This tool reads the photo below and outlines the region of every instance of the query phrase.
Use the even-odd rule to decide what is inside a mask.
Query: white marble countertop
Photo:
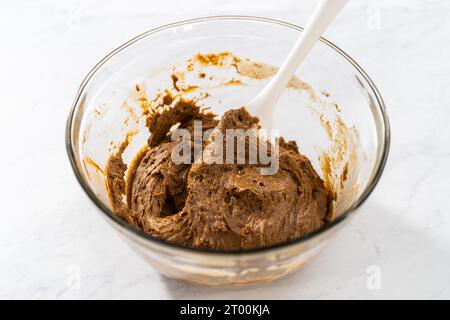
[[[322,254],[304,269],[290,277],[259,289],[223,290],[197,288],[162,277],[132,252],[103,220],[76,182],[67,158],[64,143],[65,121],[78,86],[87,72],[105,54],[135,35],[162,24],[193,17],[226,14],[258,15],[280,19],[303,25],[315,2],[311,0],[195,1],[168,0],[155,2],[150,5],[148,1],[72,1],[40,0],[36,1],[5,1],[0,12],[0,130],[2,155],[0,161],[3,177],[1,186],[0,263],[0,298],[64,299],[69,298],[138,298],[142,299],[201,298],[267,298],[314,299],[337,298],[450,298],[450,211],[445,202],[449,198],[450,162],[450,2],[445,0],[352,1],[325,35],[358,61],[375,81],[385,100],[392,125],[392,148],[386,169],[378,186],[359,214],[338,235]],[[381,288],[367,287],[368,269],[372,264],[378,266],[381,273]],[[71,285],[73,275],[79,276],[79,285]]]

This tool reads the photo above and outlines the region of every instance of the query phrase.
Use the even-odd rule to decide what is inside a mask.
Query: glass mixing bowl
[[[317,231],[293,241],[264,248],[230,252],[183,247],[154,237],[135,228],[120,219],[112,212],[104,175],[104,168],[110,155],[132,130],[135,136],[123,159],[129,164],[136,153],[146,142],[148,131],[136,110],[130,113],[129,106],[125,102],[138,83],[171,69],[173,65],[198,53],[232,52],[234,55],[275,66],[279,66],[302,31],[301,27],[275,20],[253,17],[225,16],[196,19],[167,25],[147,32],[131,40],[110,53],[94,67],[81,84],[68,119],[66,135],[67,151],[75,174],[82,187],[104,217],[132,248],[162,274],[175,279],[208,286],[236,286],[258,284],[271,281],[296,271],[320,251],[338,229],[353,216],[375,187],[381,175],[387,158],[390,138],[388,120],[382,98],[370,78],[354,60],[329,41],[322,38],[297,72],[298,77],[310,85],[300,85],[298,90],[285,90],[275,114],[275,126],[283,137],[297,141],[301,152],[310,158],[318,173],[336,189],[333,220]],[[218,90],[207,104],[219,115],[229,108],[243,105],[261,90],[268,79],[248,81],[244,86],[228,86],[226,90]]]

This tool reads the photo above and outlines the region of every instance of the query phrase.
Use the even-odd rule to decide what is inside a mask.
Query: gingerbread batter
[[[279,149],[279,169],[275,175],[261,175],[258,164],[208,164],[202,161],[196,161],[192,164],[175,164],[171,158],[172,150],[178,142],[170,140],[173,125],[192,131],[194,120],[202,120],[203,130],[215,128],[220,130],[258,127],[258,119],[252,116],[243,108],[228,111],[218,121],[214,114],[202,111],[194,102],[181,99],[177,102],[169,95],[162,100],[163,112],[148,113],[148,126],[151,134],[146,148],[139,153],[130,168],[127,179],[125,175],[127,167],[122,160],[122,152],[127,147],[124,143],[118,153],[110,158],[106,168],[107,182],[114,211],[127,222],[154,236],[183,245],[201,248],[233,250],[263,247],[292,240],[321,228],[326,223],[329,211],[330,198],[322,180],[315,171],[308,158],[299,153],[296,143],[292,141],[288,142],[281,138]],[[203,141],[202,147],[207,148],[211,141]]]

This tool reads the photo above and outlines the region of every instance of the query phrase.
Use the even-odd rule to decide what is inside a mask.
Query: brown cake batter
[[[182,100],[176,101],[169,95],[162,100],[163,112],[148,113],[148,127],[151,133],[147,147],[140,152],[131,166],[125,181],[125,174],[127,167],[122,160],[122,154],[126,146],[125,142],[117,154],[110,158],[106,170],[108,188],[114,211],[127,222],[157,237],[180,244],[193,247],[232,250],[262,247],[289,241],[317,230],[326,223],[329,211],[330,196],[308,158],[299,153],[296,142],[287,142],[281,138],[279,149],[279,169],[275,175],[261,175],[258,164],[208,164],[198,160],[191,164],[175,164],[171,158],[172,149],[179,142],[170,140],[173,125],[192,131],[194,120],[202,120],[202,130],[214,128],[220,130],[258,127],[258,119],[252,116],[243,108],[228,111],[218,121],[214,114],[203,111],[191,101]],[[202,141],[202,147],[207,148],[211,141]]]

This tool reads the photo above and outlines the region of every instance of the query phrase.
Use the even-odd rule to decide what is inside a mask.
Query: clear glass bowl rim
[[[314,232],[290,241],[266,247],[232,251],[189,247],[169,242],[146,233],[130,225],[118,217],[104,204],[99,200],[93,191],[84,180],[82,175],[76,163],[74,147],[72,143],[72,128],[75,114],[79,106],[80,99],[88,83],[102,65],[115,55],[141,39],[167,29],[192,24],[207,22],[236,20],[241,21],[267,23],[290,28],[299,31],[303,31],[303,27],[287,22],[270,18],[238,15],[221,15],[196,18],[181,21],[168,24],[152,29],[137,36],[113,50],[95,65],[83,80],[79,87],[67,120],[65,138],[66,148],[71,165],[76,177],[82,188],[91,200],[102,213],[114,223],[142,239],[171,249],[175,249],[198,254],[203,253],[225,255],[258,254],[275,250],[302,243],[318,236],[334,228],[340,224],[352,214],[362,205],[372,192],[380,179],[388,157],[390,145],[390,125],[384,102],[377,88],[371,79],[355,60],[337,46],[325,38],[321,37],[320,41],[332,49],[338,54],[347,60],[366,81],[375,97],[378,110],[381,114],[384,130],[384,142],[380,159],[370,182],[352,206],[331,222]]]

